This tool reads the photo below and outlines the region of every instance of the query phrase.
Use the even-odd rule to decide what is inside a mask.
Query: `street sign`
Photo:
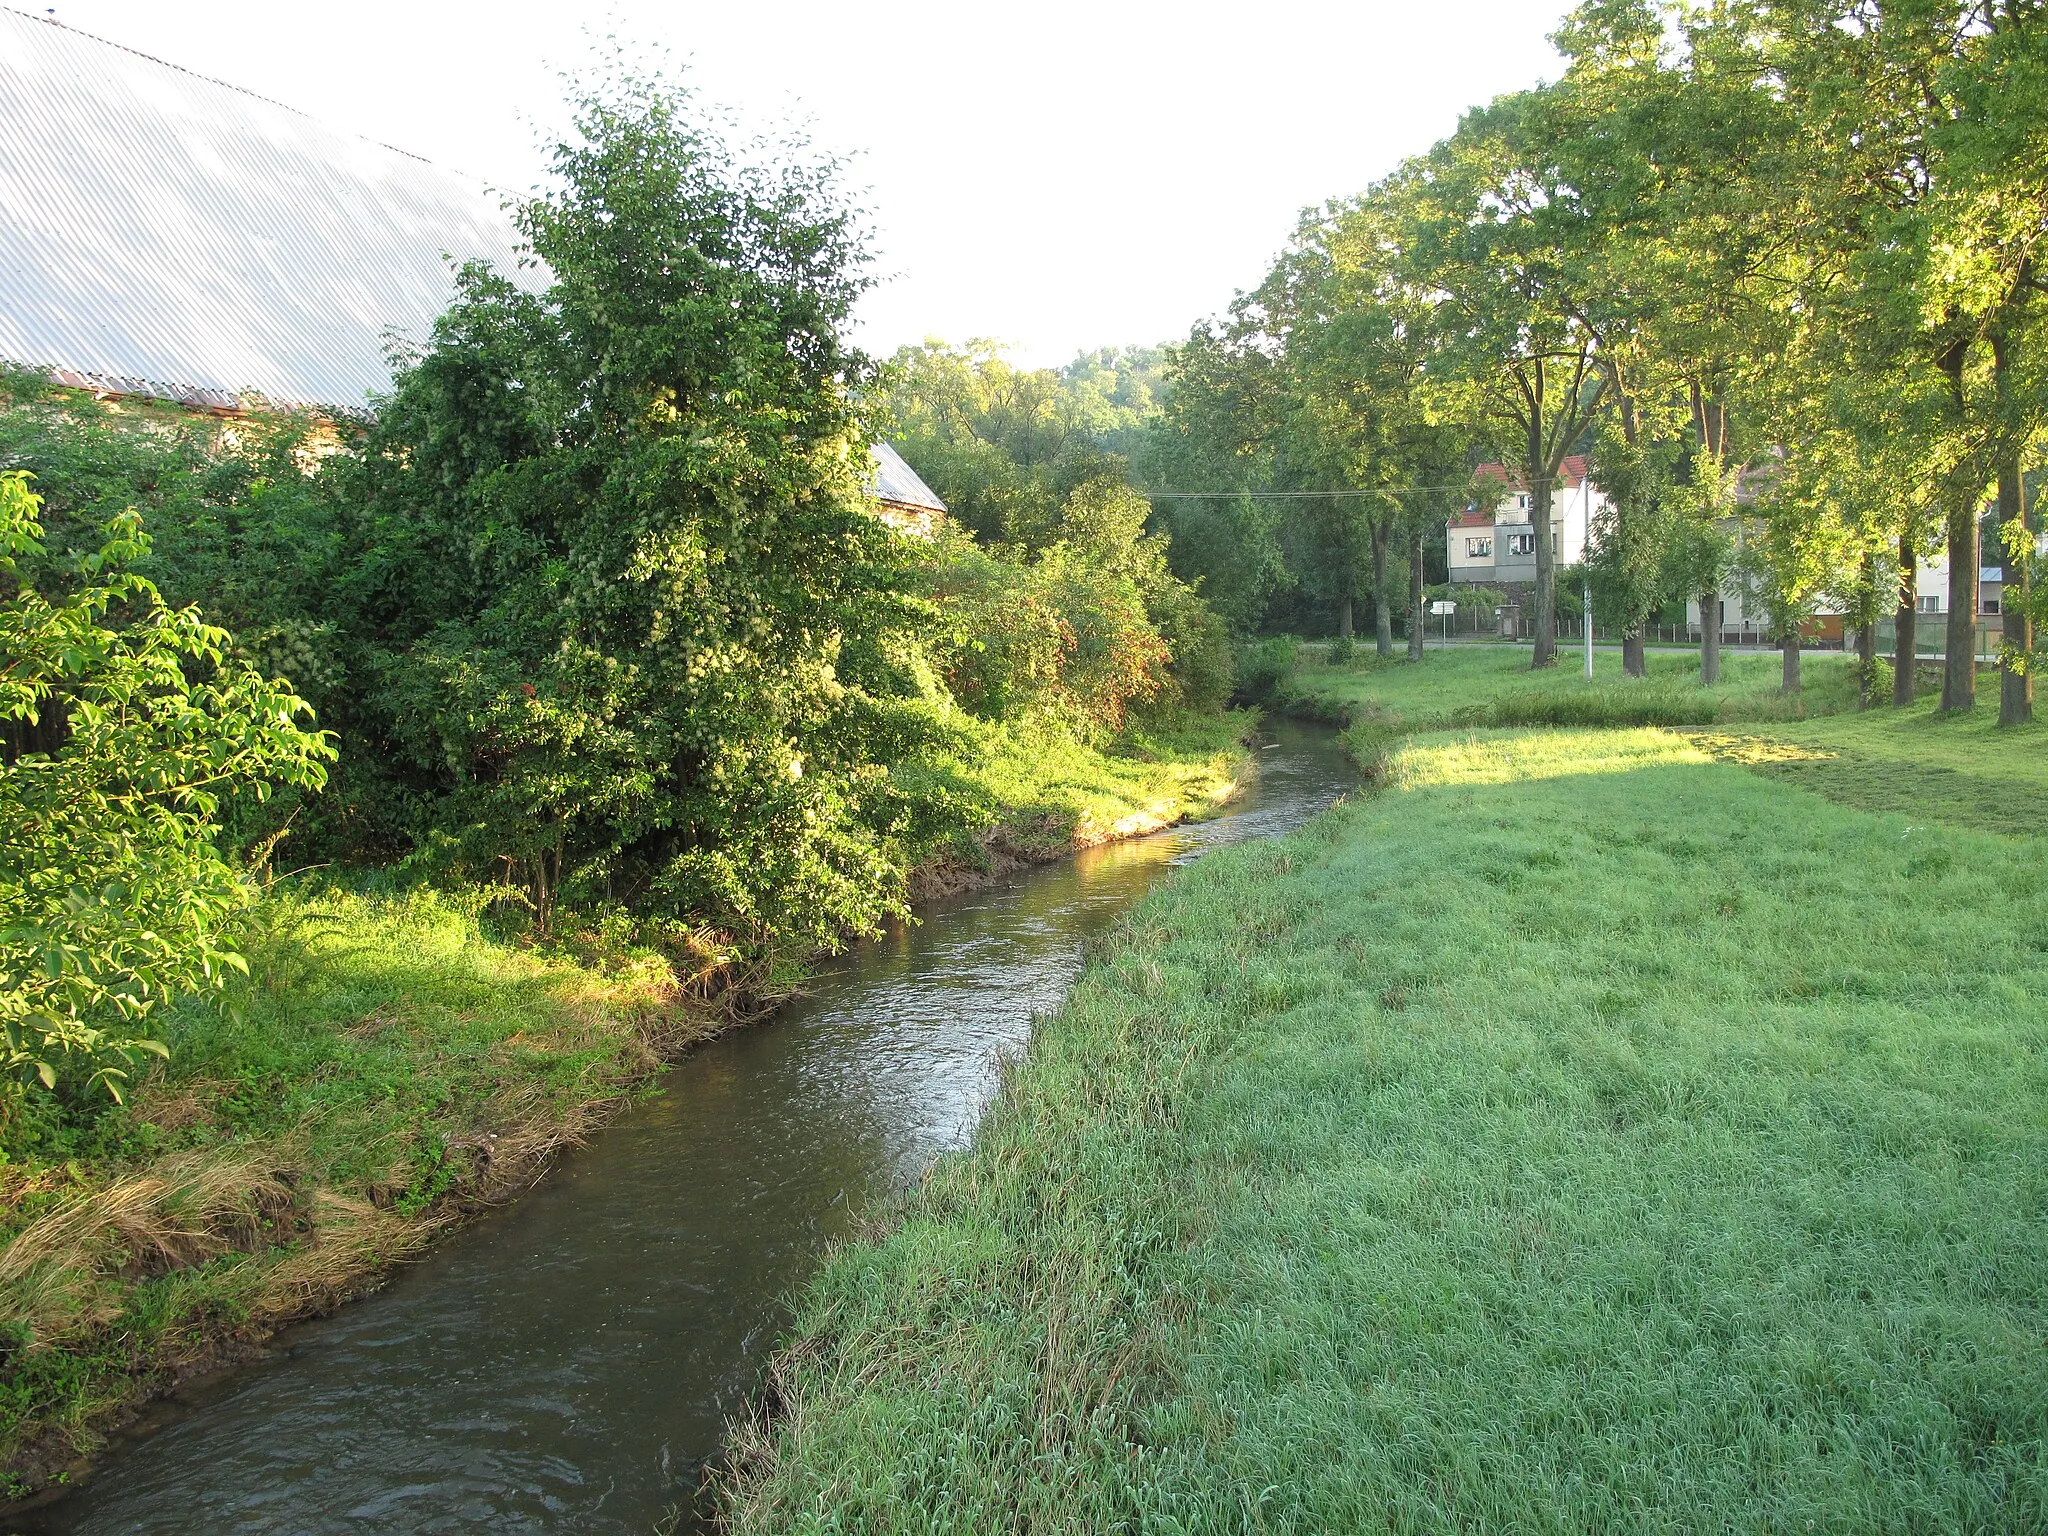
[[[1458,608],[1454,601],[1437,600],[1430,603],[1429,611],[1431,615],[1440,616],[1454,615]]]

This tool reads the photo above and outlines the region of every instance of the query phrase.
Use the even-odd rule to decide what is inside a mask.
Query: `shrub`
[[[1239,693],[1253,701],[1271,700],[1293,673],[1297,658],[1297,644],[1291,637],[1279,636],[1253,642],[1241,648],[1235,660]]]
[[[856,402],[871,365],[845,339],[865,259],[830,165],[749,166],[695,112],[685,97],[629,81],[578,104],[575,137],[556,151],[557,186],[518,214],[553,282],[533,294],[486,270],[468,269],[426,352],[402,375],[360,450],[339,463],[347,574],[333,600],[368,685],[347,719],[352,799],[396,820],[390,839],[454,879],[495,879],[522,888],[541,923],[557,905],[624,900],[649,917],[705,921],[747,946],[809,949],[873,927],[903,906],[903,872],[890,848],[885,763],[926,732],[919,653],[932,615],[913,594],[912,541],[872,516],[860,485],[869,431]]]
[[[1168,670],[1179,704],[1205,714],[1222,709],[1235,687],[1236,674],[1227,626],[1207,601],[1191,589],[1175,581],[1150,597],[1147,608],[1170,654]]]
[[[298,723],[311,710],[281,682],[267,680],[232,654],[232,637],[189,607],[173,610],[133,567],[150,553],[139,519],[131,513],[108,524],[101,547],[80,559],[72,590],[44,592],[21,571],[43,553],[38,500],[18,472],[0,477],[0,754],[0,930],[0,1071],[15,1096],[37,1085],[53,1090],[74,1067],[115,1097],[137,1050],[162,1053],[148,1022],[168,997],[218,985],[238,961],[221,927],[250,893],[215,845],[219,812],[236,796],[266,797],[274,781],[316,788],[333,753],[325,738]]]

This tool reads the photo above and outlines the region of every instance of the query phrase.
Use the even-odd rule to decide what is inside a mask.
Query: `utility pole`
[[[1584,650],[1584,665],[1585,677],[1590,681],[1594,675],[1593,615],[1590,591],[1590,575],[1588,571],[1584,576],[1583,597]]]

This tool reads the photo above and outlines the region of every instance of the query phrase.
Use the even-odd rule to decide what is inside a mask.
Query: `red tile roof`
[[[1561,462],[1557,483],[1567,490],[1576,490],[1587,476],[1590,463],[1585,455],[1569,455]],[[1523,481],[1518,468],[1512,471],[1500,463],[1486,463],[1477,467],[1476,474],[1481,477],[1494,480],[1518,489],[1522,487]]]

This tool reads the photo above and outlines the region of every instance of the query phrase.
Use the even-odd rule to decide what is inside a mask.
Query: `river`
[[[457,1532],[644,1533],[692,1499],[730,1413],[742,1406],[786,1317],[785,1300],[851,1222],[967,1140],[994,1087],[1001,1058],[1026,1044],[1034,1017],[1057,1008],[1079,970],[1083,941],[1105,929],[1166,871],[1221,844],[1294,829],[1356,781],[1329,732],[1281,724],[1246,795],[1217,819],[1090,851],[925,908],[920,919],[836,959],[774,1020],[700,1047],[662,1078],[661,1092],[619,1118],[523,1199],[470,1225],[367,1299],[279,1335],[262,1359],[155,1406],[76,1492],[15,1519],[14,1529],[46,1536]]]

